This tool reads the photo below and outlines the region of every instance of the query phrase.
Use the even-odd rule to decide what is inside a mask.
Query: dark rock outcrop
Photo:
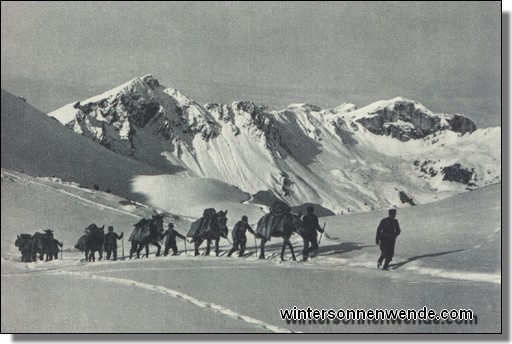
[[[472,132],[476,130],[476,126],[472,120],[461,115],[435,115],[425,112],[423,108],[419,106],[414,102],[405,100],[398,100],[391,106],[381,108],[365,117],[356,120],[373,134],[390,136],[404,142],[413,139],[420,139],[426,136],[441,130],[450,130],[461,133]],[[441,120],[443,116],[448,124],[443,125]]]
[[[400,201],[404,204],[409,204],[412,206],[416,205],[416,204],[412,198],[403,191],[400,191],[399,193]]]
[[[354,133],[349,129],[346,123],[343,119],[339,118],[338,117],[335,121],[331,121],[331,123],[334,128],[336,134],[341,140],[343,144],[350,146],[354,146],[359,143],[358,142],[354,137]]]
[[[464,134],[468,132],[470,133],[475,131],[477,129],[475,123],[470,119],[464,116],[455,114],[446,119],[448,120],[447,121],[450,125],[450,129],[453,131]]]
[[[455,163],[454,165],[443,167],[442,172],[444,175],[443,180],[448,181],[456,182],[464,184],[468,184],[471,180],[474,171],[473,169],[469,170],[470,169],[465,168],[459,163]]]

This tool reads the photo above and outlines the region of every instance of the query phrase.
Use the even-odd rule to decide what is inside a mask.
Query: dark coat
[[[234,227],[232,231],[232,236],[233,240],[239,240],[245,238],[246,238],[246,232],[247,230],[254,235],[256,235],[255,232],[249,224],[243,221],[238,221]]]
[[[53,239],[50,243],[50,252],[54,252],[52,253],[58,252],[60,251],[60,247],[62,247],[62,244],[57,239]]]
[[[172,245],[174,246],[176,243],[176,237],[186,240],[186,237],[177,232],[176,230],[172,229],[173,230],[169,229],[163,233],[164,238],[166,237],[165,241],[165,245],[167,246]]]
[[[391,244],[395,243],[397,237],[400,235],[401,231],[399,224],[397,220],[390,217],[382,219],[377,229],[376,238],[376,243],[382,242]]]
[[[323,230],[321,226],[319,225],[318,218],[315,214],[309,213],[304,216],[302,220],[303,221],[304,233],[304,237],[307,238],[316,237],[317,235],[317,231],[323,234]]]
[[[117,249],[117,240],[121,239],[124,236],[122,235],[118,235],[117,233],[113,232],[108,232],[105,236],[105,248],[106,250],[110,250]]]

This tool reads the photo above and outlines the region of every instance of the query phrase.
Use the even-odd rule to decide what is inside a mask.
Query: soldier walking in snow
[[[302,218],[304,230],[303,240],[304,244],[303,253],[303,260],[306,262],[310,254],[318,249],[317,235],[317,231],[321,233],[324,231],[320,225],[319,226],[318,217],[314,213],[314,209],[311,205],[307,209],[307,214]]]
[[[168,255],[170,248],[173,252],[172,255],[177,255],[178,253],[176,239],[176,237],[186,240],[186,237],[182,235],[175,230],[174,229],[174,224],[169,222],[168,227],[168,228],[163,234],[165,241],[164,256]]]
[[[244,215],[239,222],[238,221],[232,231],[233,247],[228,254],[229,257],[240,248],[239,257],[243,256],[245,252],[247,239],[246,234],[247,229],[251,234],[256,235],[255,231],[251,227],[248,223],[248,217]]]
[[[53,259],[57,260],[58,259],[58,255],[63,245],[63,242],[60,242],[56,239],[54,239],[50,241],[50,258]]]
[[[123,238],[124,232],[122,232],[120,236],[118,234],[114,232],[114,230],[113,226],[109,226],[108,228],[108,232],[105,236],[105,243],[104,247],[107,254],[106,260],[110,260],[111,254],[113,259],[115,262],[117,259],[117,240],[119,240]]]
[[[399,224],[397,220],[395,219],[396,215],[396,209],[389,209],[389,216],[381,221],[378,227],[376,235],[376,244],[380,245],[381,255],[378,260],[377,268],[380,268],[383,260],[384,260],[383,270],[389,270],[389,263],[391,262],[394,255],[394,251],[396,239],[401,232]]]

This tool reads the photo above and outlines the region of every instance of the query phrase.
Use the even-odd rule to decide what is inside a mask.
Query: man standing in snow
[[[58,240],[54,238],[54,239],[50,241],[50,258],[53,259],[57,260],[58,259],[58,255],[63,245],[63,242],[59,242]]]
[[[396,209],[389,209],[389,216],[381,221],[378,227],[376,235],[376,244],[380,245],[381,255],[378,260],[378,267],[379,269],[384,259],[384,263],[383,270],[389,270],[389,263],[391,262],[394,255],[394,251],[396,239],[401,232],[399,224],[397,220],[395,219],[396,215]]]
[[[118,260],[117,259],[117,240],[123,239],[122,238],[125,232],[121,232],[121,236],[114,232],[114,230],[113,226],[109,226],[108,228],[108,232],[105,236],[105,250],[107,253],[107,260],[110,260],[111,254],[114,261]]]
[[[170,248],[173,252],[172,255],[177,255],[178,253],[176,239],[176,237],[186,240],[186,237],[182,235],[175,230],[174,229],[174,224],[169,222],[168,226],[168,230],[165,231],[163,235],[165,239],[164,257],[168,255]]]
[[[323,234],[323,229],[319,226],[318,217],[314,213],[314,208],[311,206],[307,206],[307,214],[302,218],[304,230],[303,239],[304,244],[303,253],[303,260],[306,262],[310,254],[318,249],[317,235],[317,231]]]
[[[245,252],[247,239],[246,234],[247,229],[251,234],[256,235],[255,231],[251,227],[248,223],[248,217],[244,215],[239,222],[238,221],[232,231],[233,247],[228,254],[228,258],[229,257],[240,248],[239,257],[243,256],[244,252]]]

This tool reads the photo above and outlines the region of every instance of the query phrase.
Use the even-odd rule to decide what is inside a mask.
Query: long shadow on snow
[[[367,247],[373,247],[377,245],[365,245],[361,243],[347,242],[342,243],[329,245],[322,245],[318,248],[317,256],[327,256],[331,255],[347,253],[353,251],[360,250]],[[282,241],[272,244],[267,244],[264,250],[268,252],[277,250],[280,251],[282,246]],[[303,245],[294,245],[294,251],[297,253],[302,253]],[[248,242],[247,249],[251,249],[251,245]],[[288,253],[288,248],[286,248],[286,249]]]
[[[439,256],[458,252],[465,251],[465,249],[461,249],[457,250],[449,251],[434,253],[411,257],[404,261],[395,264],[391,264],[388,266],[392,269],[397,269],[408,263],[422,258],[435,257]]]
[[[336,244],[324,246],[320,246],[318,250],[317,256],[321,255],[324,256],[339,254],[347,253],[353,251],[360,250],[367,247],[372,247],[376,245],[364,245],[361,243],[347,242]]]

